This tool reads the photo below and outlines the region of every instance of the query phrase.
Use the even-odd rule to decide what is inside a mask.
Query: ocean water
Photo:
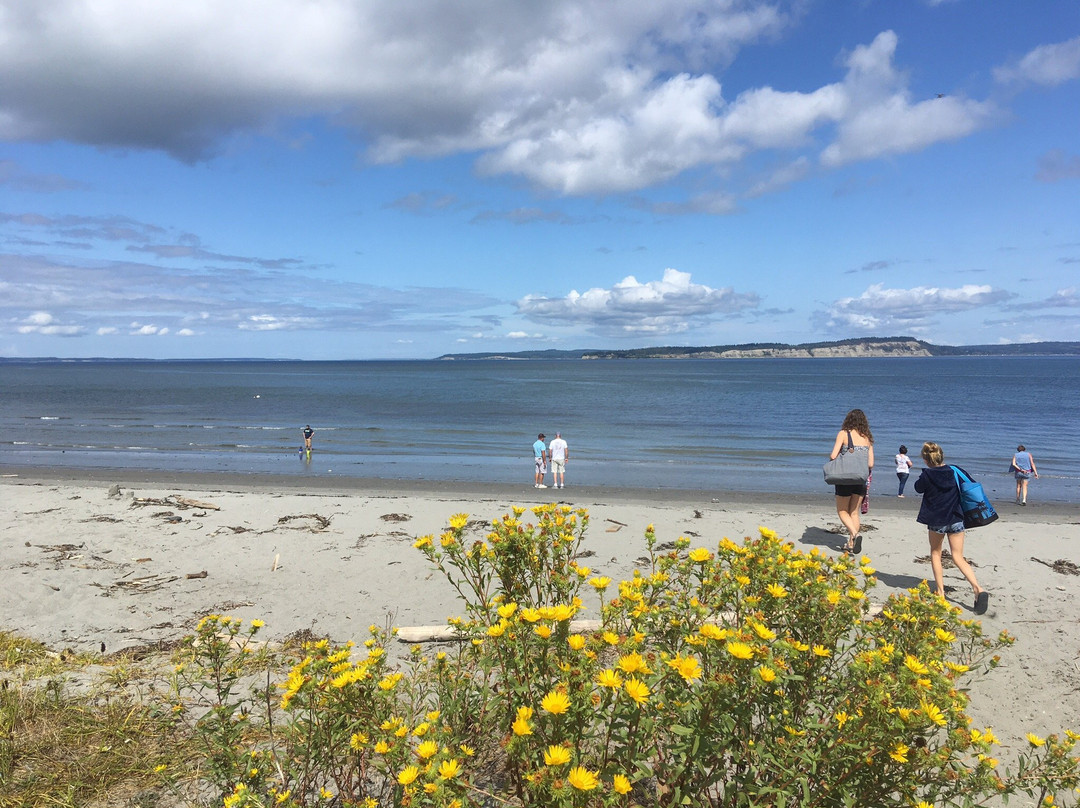
[[[943,444],[947,460],[963,466],[998,496],[1012,496],[1013,485],[1005,470],[1018,442],[1034,453],[1042,479],[1032,482],[1032,499],[1080,502],[1080,357],[938,357],[934,358],[706,360],[320,362],[234,361],[0,361],[0,465],[85,467],[504,482],[532,482],[531,445],[540,431],[550,439],[560,429],[570,446],[569,484],[827,494],[820,471],[845,413],[854,406],[866,410],[875,439],[877,471],[872,491],[896,493],[892,457],[903,442],[919,468],[918,452],[926,439]],[[300,453],[302,428],[309,422],[316,431],[311,458]]]

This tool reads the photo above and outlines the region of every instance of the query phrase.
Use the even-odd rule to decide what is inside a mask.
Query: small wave
[[[52,416],[41,416],[38,420],[49,421],[54,421],[61,420],[60,417]]]

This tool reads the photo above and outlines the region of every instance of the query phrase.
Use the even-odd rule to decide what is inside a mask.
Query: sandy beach
[[[204,615],[213,612],[266,621],[266,638],[278,640],[303,629],[341,641],[364,638],[369,624],[404,626],[443,624],[448,616],[462,613],[453,589],[411,545],[417,536],[442,531],[451,514],[463,512],[480,521],[500,517],[511,508],[555,501],[589,509],[591,521],[584,546],[592,569],[617,581],[630,576],[645,555],[644,527],[653,522],[660,542],[687,535],[695,545],[714,547],[723,536],[738,540],[768,526],[805,552],[815,547],[837,554],[843,542],[830,491],[800,497],[645,489],[534,489],[525,478],[519,486],[212,475],[4,468],[0,477],[0,628],[29,636],[57,649],[111,652],[180,638]],[[1024,732],[1048,733],[1080,726],[1080,576],[1069,573],[1069,565],[1080,565],[1080,507],[1032,502],[1026,509],[998,501],[999,522],[967,534],[966,554],[992,599],[982,623],[990,636],[1004,629],[1018,638],[998,669],[972,686],[975,723],[993,726],[1006,745],[1022,745]],[[925,528],[915,522],[920,497],[873,496],[864,524],[864,552],[878,571],[875,603],[931,577]],[[970,589],[955,569],[945,570],[950,597],[972,617]]]

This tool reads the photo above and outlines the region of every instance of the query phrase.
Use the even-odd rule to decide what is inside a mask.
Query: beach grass
[[[150,761],[189,756],[189,743],[181,728],[154,701],[141,697],[140,689],[154,674],[125,655],[109,658],[53,652],[40,643],[9,632],[0,632],[0,806],[26,806],[159,805],[160,782]]]

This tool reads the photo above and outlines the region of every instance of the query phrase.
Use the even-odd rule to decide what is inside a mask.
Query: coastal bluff
[[[512,352],[493,352],[441,355],[438,360],[525,360],[674,359],[749,359],[772,358],[861,358],[978,356],[1080,356],[1080,342],[1043,342],[953,346],[937,345],[909,336],[852,338],[843,340],[797,344],[773,343],[755,343],[715,346],[662,346],[628,349],[584,349],[566,350],[552,349]]]
[[[910,357],[928,357],[933,355],[926,345],[916,340],[898,341],[869,341],[850,344],[832,344],[816,346],[765,346],[759,347],[741,346],[718,350],[708,349],[690,352],[684,349],[666,352],[661,349],[649,353],[647,358],[676,359],[696,358],[702,359],[783,358],[855,358]],[[597,352],[583,355],[581,359],[597,359],[622,358],[622,352]]]

